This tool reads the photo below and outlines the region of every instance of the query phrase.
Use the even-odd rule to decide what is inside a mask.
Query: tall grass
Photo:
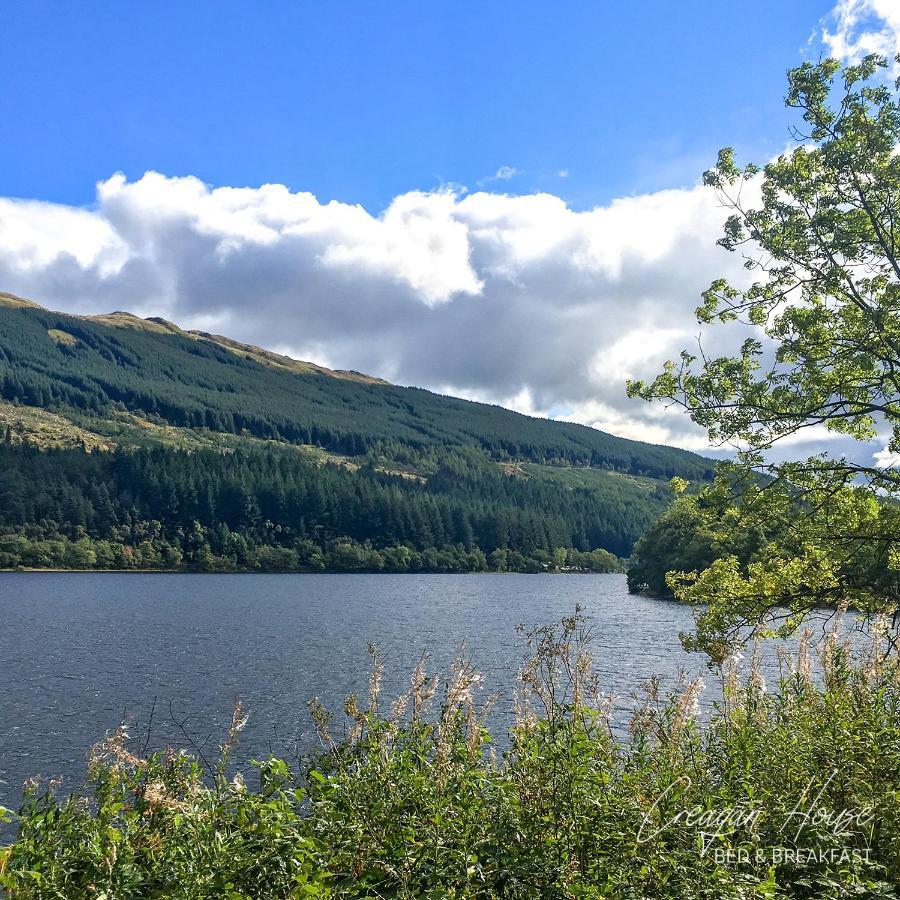
[[[403,694],[387,705],[381,695],[382,664],[375,647],[368,696],[348,698],[339,718],[314,701],[310,706],[322,747],[306,766],[272,758],[257,765],[258,787],[230,774],[229,755],[247,716],[238,707],[216,761],[170,750],[142,759],[121,728],[94,748],[89,761],[88,791],[61,799],[51,786],[29,786],[19,817],[19,839],[0,853],[0,883],[12,897],[429,897],[565,898],[900,897],[900,663],[888,647],[886,626],[877,626],[865,650],[842,641],[837,626],[814,648],[805,634],[797,655],[782,658],[780,683],[766,686],[755,656],[746,669],[732,656],[719,670],[722,699],[705,721],[699,717],[700,679],[667,691],[650,682],[624,736],[616,731],[590,662],[591,625],[579,614],[523,635],[531,652],[516,685],[516,719],[503,752],[495,752],[484,720],[492,698],[484,695],[479,674],[461,657],[443,681],[430,676],[423,657]]]

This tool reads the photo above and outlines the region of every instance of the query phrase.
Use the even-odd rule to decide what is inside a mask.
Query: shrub
[[[746,674],[732,656],[720,668],[721,698],[704,722],[700,714],[701,678],[663,692],[657,679],[647,685],[625,734],[614,729],[610,699],[601,694],[590,663],[591,626],[579,615],[524,634],[530,653],[516,686],[514,723],[501,753],[494,747],[484,721],[494,697],[479,700],[480,675],[460,656],[444,683],[427,674],[423,656],[405,692],[385,710],[380,695],[382,664],[375,647],[368,698],[348,697],[341,726],[319,703],[309,704],[322,748],[302,765],[275,759],[257,765],[259,787],[250,791],[239,774],[227,778],[229,754],[245,719],[240,707],[212,770],[198,756],[166,750],[145,760],[131,751],[122,728],[96,747],[90,759],[89,791],[63,799],[31,786],[19,815],[19,838],[0,854],[0,884],[14,897],[436,897],[559,898],[900,897],[900,669],[885,624],[877,624],[866,649],[842,641],[837,624],[815,649],[804,634],[796,657],[783,656],[778,688],[767,692],[756,652]]]

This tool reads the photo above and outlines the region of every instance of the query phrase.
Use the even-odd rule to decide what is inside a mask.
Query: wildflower
[[[406,709],[409,701],[409,696],[407,693],[403,693],[395,699],[391,707],[390,719],[393,724],[398,724]]]
[[[350,729],[348,737],[351,744],[356,743],[362,735],[365,719],[365,714],[359,709],[357,696],[354,692],[345,699],[344,710],[345,714],[351,721]]]
[[[369,685],[369,712],[373,714],[377,712],[377,702],[380,691],[384,668],[378,647],[374,644],[368,644],[368,651],[372,659],[372,667]]]
[[[454,661],[451,667],[451,677],[447,693],[447,706],[453,708],[461,707],[471,704],[473,697],[472,692],[473,688],[480,684],[482,680],[481,674],[477,672],[468,660],[461,657]]]
[[[346,697],[344,705],[344,711],[346,715],[352,719],[358,719],[362,714],[358,705],[358,696],[354,693],[352,693]]]
[[[466,658],[459,656],[451,664],[451,675],[447,688],[446,700],[442,709],[438,727],[436,751],[436,762],[440,771],[449,759],[453,734],[458,721],[457,714],[460,710],[465,710],[469,737],[475,724],[473,690],[482,680],[481,676]]]
[[[147,784],[144,789],[143,796],[144,800],[151,809],[163,806],[168,798],[168,794],[165,785],[162,781],[156,780]]]
[[[331,717],[321,702],[318,698],[312,698],[308,703],[308,708],[317,733],[323,745],[333,750],[336,746],[335,742],[330,732],[330,721]]]
[[[143,790],[143,798],[148,807],[147,814],[151,814],[160,809],[183,810],[187,808],[186,804],[175,798],[170,790],[162,780],[156,779],[146,784]]]
[[[766,692],[766,682],[761,668],[760,653],[760,640],[757,638],[754,642],[751,660],[751,666],[747,684],[748,692],[753,696],[758,697]]]
[[[245,711],[245,707],[240,699],[236,699],[233,704],[232,715],[228,733],[225,741],[221,747],[221,752],[223,761],[227,759],[237,742],[238,736],[242,730],[246,727],[249,718]]]
[[[673,730],[679,730],[697,719],[700,713],[700,697],[705,688],[705,681],[701,676],[692,681],[676,700],[674,711]]]
[[[576,654],[573,670],[572,688],[573,694],[573,706],[577,709],[583,705],[585,689],[592,694],[597,687],[592,682],[591,677],[593,662],[591,654],[584,650],[579,650]]]
[[[826,678],[834,675],[842,649],[848,649],[839,641],[838,634],[849,605],[846,600],[839,603],[830,628],[825,636],[820,656]]]
[[[633,711],[628,723],[628,733],[633,736],[646,733],[653,724],[653,714],[647,706],[641,706]]]
[[[439,682],[437,678],[433,677],[429,680],[426,674],[425,668],[427,660],[427,655],[422,653],[412,675],[409,695],[412,700],[412,716],[414,721],[418,721],[419,715],[436,691]]]
[[[616,694],[604,692],[598,690],[594,698],[594,703],[595,707],[602,719],[608,722],[611,718],[613,708],[617,699]]]
[[[871,641],[868,655],[864,667],[864,675],[868,683],[873,683],[878,680],[883,668],[886,657],[884,650],[885,642],[890,642],[890,625],[886,615],[880,614],[874,618],[870,626],[870,637]]]
[[[787,677],[793,677],[796,673],[796,666],[794,658],[785,647],[778,645],[775,649],[780,675],[783,681]]]
[[[537,719],[531,703],[527,685],[523,684],[521,689],[515,695],[513,699],[514,711],[514,730],[526,730],[534,725]]]
[[[802,630],[800,637],[796,669],[796,673],[799,679],[811,685],[812,677],[812,665],[809,650],[809,643],[812,632],[809,628]]]
[[[726,701],[738,697],[741,693],[741,687],[740,674],[743,655],[739,650],[736,649],[723,660],[721,668],[723,680],[723,691]]]
[[[127,747],[127,743],[130,737],[123,721],[112,734],[108,733],[104,740],[94,745],[89,752],[88,763],[90,771],[106,764],[116,767],[140,768],[147,766],[147,761],[130,752]]]

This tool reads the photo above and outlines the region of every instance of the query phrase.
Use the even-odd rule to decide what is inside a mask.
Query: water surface
[[[680,669],[700,670],[703,660],[682,650],[676,635],[691,626],[691,611],[677,604],[628,595],[623,575],[217,575],[0,573],[0,805],[16,808],[27,776],[63,776],[70,789],[82,784],[88,747],[125,718],[133,722],[132,733],[144,744],[151,710],[155,708],[148,743],[151,748],[186,744],[173,719],[182,720],[195,742],[214,752],[227,727],[234,697],[240,696],[250,710],[250,722],[242,737],[239,761],[267,754],[309,750],[314,741],[305,702],[314,695],[338,711],[349,691],[366,691],[369,642],[379,644],[386,662],[385,689],[389,696],[401,690],[422,649],[430,653],[433,670],[445,671],[455,649],[464,641],[474,662],[484,672],[486,688],[505,692],[493,722],[501,731],[508,720],[513,680],[524,654],[514,626],[555,622],[581,604],[597,628],[595,655],[605,689],[626,700],[652,673],[672,676]]]

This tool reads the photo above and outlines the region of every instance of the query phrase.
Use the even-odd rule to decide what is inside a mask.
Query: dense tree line
[[[686,573],[704,571],[717,560],[732,555],[743,569],[756,559],[768,540],[785,530],[772,522],[766,530],[758,525],[735,527],[737,521],[727,497],[709,490],[699,495],[683,494],[677,497],[671,505],[650,527],[636,543],[627,573],[628,588],[633,593],[647,593],[654,596],[672,597],[673,591],[667,580],[668,573]]]
[[[360,455],[387,441],[417,449],[474,446],[496,458],[593,466],[654,477],[704,479],[712,476],[712,463],[688,452],[621,439],[584,426],[527,417],[502,408],[434,394],[424,390],[311,374],[300,374],[245,358],[216,343],[183,335],[112,326],[36,308],[0,308],[0,400],[103,418],[119,408],[171,425],[316,445],[337,453]],[[66,334],[65,343],[50,335]]]
[[[657,509],[624,480],[611,478],[608,489],[563,489],[552,481],[511,477],[475,451],[433,456],[434,471],[427,480],[383,472],[371,464],[357,469],[312,461],[290,448],[186,452],[162,447],[89,453],[78,450],[41,450],[25,445],[0,444],[0,567],[264,569],[413,570],[464,571],[491,569],[527,571],[566,567],[608,571],[617,567],[616,557],[626,555]]]
[[[676,485],[677,496],[667,510],[652,524],[635,545],[627,574],[629,590],[659,596],[678,596],[696,580],[696,574],[722,567],[744,579],[765,571],[776,551],[798,560],[807,548],[809,519],[823,514],[811,505],[805,492],[793,485],[755,476],[741,483],[732,470],[730,480],[724,478],[696,493],[684,493],[684,485]],[[842,555],[820,560],[821,567],[828,567],[843,588],[825,601],[809,592],[804,601],[810,610],[824,602],[853,602],[855,594],[867,593],[882,597],[897,596],[900,578],[892,561],[890,541],[871,541],[868,533],[861,538],[852,532],[853,523],[848,520]],[[900,505],[885,498],[873,501],[869,526],[893,537],[900,533]],[[766,503],[766,517],[753,504]]]

